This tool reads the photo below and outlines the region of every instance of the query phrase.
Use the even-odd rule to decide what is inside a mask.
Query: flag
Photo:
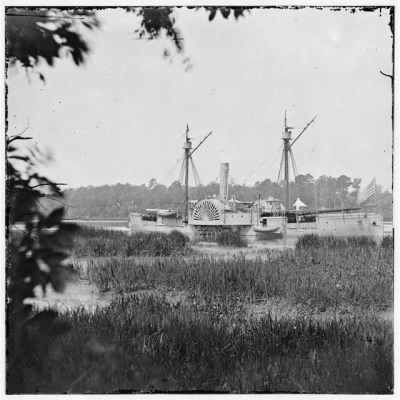
[[[371,198],[371,197],[376,195],[376,181],[374,177],[371,182],[366,186],[363,191],[359,193],[359,202],[360,204],[364,203]]]
[[[186,132],[186,136],[187,136],[189,132],[189,127],[187,122]]]

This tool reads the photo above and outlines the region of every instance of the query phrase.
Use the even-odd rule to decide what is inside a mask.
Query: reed
[[[296,249],[316,248],[320,248],[339,249],[351,247],[356,248],[368,248],[377,246],[377,242],[372,238],[368,236],[359,236],[339,237],[331,236],[321,237],[317,235],[313,234],[308,234],[299,238],[296,244]],[[384,241],[385,245],[386,243],[385,239]]]
[[[381,244],[381,246],[384,248],[394,248],[394,245],[393,236],[386,236],[382,239]]]
[[[152,256],[167,256],[178,253],[182,254],[189,250],[188,241],[188,237],[177,231],[173,231],[169,234],[152,232],[147,233],[143,232],[134,233],[130,235],[121,232],[85,227],[87,228],[81,228],[74,241],[74,257],[89,257],[120,256],[128,257],[146,254]]]
[[[218,246],[239,247],[247,247],[247,243],[246,242],[241,236],[239,231],[223,231],[218,233],[216,239]]]
[[[223,302],[232,301],[249,303],[274,298],[286,299],[293,304],[301,304],[320,311],[340,308],[383,309],[393,306],[393,248],[378,246],[355,246],[351,242],[340,243],[325,247],[299,246],[294,250],[281,251],[267,250],[263,252],[263,256],[250,259],[243,255],[223,259],[205,256],[169,257],[160,257],[147,259],[119,257],[99,259],[92,258],[88,260],[85,270],[88,279],[102,291],[111,289],[121,293],[131,292],[140,289],[166,288],[184,291],[199,303]],[[77,262],[75,268],[80,269]]]
[[[108,307],[91,314],[81,309],[62,314],[61,318],[72,325],[71,331],[57,344],[56,351],[50,352],[41,369],[34,369],[26,386],[31,392],[37,390],[43,393],[70,393],[173,392],[190,391],[248,393],[260,392],[311,393],[391,393],[393,386],[393,331],[390,323],[383,323],[375,318],[362,316],[350,320],[336,319],[322,323],[303,318],[276,320],[266,313],[260,321],[251,320],[241,321],[231,317],[227,320],[214,319],[207,313],[194,311],[188,307],[181,305],[172,307],[163,298],[130,296],[115,301]]]
[[[301,239],[295,249],[282,251],[264,250],[262,256],[249,259],[244,255],[220,258],[181,253],[156,257],[140,252],[131,257],[125,247],[113,253],[120,239],[123,244],[128,237],[118,233],[92,232],[86,234],[84,240],[111,241],[107,250],[95,250],[94,244],[85,244],[83,254],[98,253],[109,257],[87,257],[85,268],[75,259],[74,266],[101,290],[111,290],[121,293],[109,306],[90,312],[80,309],[61,313],[59,317],[71,326],[71,330],[52,346],[53,351],[41,354],[37,348],[36,358],[27,358],[21,367],[26,378],[19,387],[7,387],[8,393],[77,393],[184,392],[277,393],[393,393],[393,322],[380,317],[378,311],[393,307],[393,248],[387,240],[377,244],[362,240],[310,237]],[[286,302],[294,312],[277,315],[265,310],[256,318],[251,316],[249,307],[273,299]],[[171,241],[180,252],[187,247],[186,240],[175,233]],[[150,240],[138,234],[131,242],[140,248],[140,240]],[[180,294],[180,301],[171,301],[170,292]]]

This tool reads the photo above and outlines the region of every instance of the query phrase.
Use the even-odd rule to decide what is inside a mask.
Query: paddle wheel
[[[193,210],[192,217],[194,221],[222,221],[221,214],[221,204],[219,200],[215,199],[204,199],[197,203]]]

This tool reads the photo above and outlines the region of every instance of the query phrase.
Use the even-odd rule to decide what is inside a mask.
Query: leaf
[[[61,207],[56,209],[47,217],[46,224],[46,226],[49,228],[60,225],[62,218],[64,214],[64,209],[65,208]]]
[[[45,337],[47,342],[51,341],[56,336],[66,333],[71,327],[69,323],[58,319],[58,313],[53,310],[45,310],[36,314],[27,320],[24,325],[29,328],[31,332],[34,331],[38,332],[43,337]]]
[[[51,267],[54,268],[61,265],[60,264],[68,257],[68,254],[59,251],[55,251],[51,248],[49,247],[45,247],[35,251],[35,255],[40,258],[47,264]]]
[[[58,314],[56,311],[52,310],[45,310],[35,314],[28,322],[27,320],[27,324],[35,324],[39,323],[40,324],[45,323],[49,324],[50,323],[55,319],[56,319]]]
[[[20,156],[15,155],[7,157],[10,159],[15,159],[26,162],[29,161],[29,157],[25,156]]]
[[[220,10],[221,13],[224,18],[227,19],[229,17],[231,9],[226,7],[221,7]]]
[[[91,30],[93,29],[93,26],[91,24],[84,21],[81,23],[87,28]]]
[[[70,269],[66,268],[67,267],[60,266],[60,267],[52,269],[51,273],[50,274],[50,281],[55,291],[59,292],[63,292],[64,291],[66,287],[67,281],[70,275]]]
[[[8,144],[10,144],[15,141],[18,140],[30,140],[33,138],[31,137],[24,137],[20,135],[15,135],[17,136],[12,137],[8,140]]]
[[[34,294],[33,288],[37,285],[32,282],[23,282],[19,284],[13,284],[15,285],[9,287],[8,292],[8,294],[13,301],[17,300],[17,302],[21,301],[21,303],[24,299],[31,298],[35,297]]]
[[[209,19],[208,17],[209,21],[212,21],[215,17],[216,13],[216,9],[215,8],[211,8],[210,10]]]
[[[77,23],[73,20],[66,20],[65,15],[60,11],[52,10],[52,24],[54,27],[50,28],[38,23],[43,22],[43,16],[46,16],[46,12],[41,11],[41,15],[36,15],[25,16],[26,10],[22,8],[13,10],[14,16],[8,15],[7,22],[11,21],[12,17],[12,23],[7,23],[6,35],[7,49],[7,56],[10,61],[10,65],[16,65],[17,59],[23,67],[36,67],[40,61],[45,60],[50,66],[54,65],[55,60],[62,57],[66,54],[66,50],[72,49],[80,53],[79,58],[74,57],[74,61],[81,63],[83,59],[89,52],[88,46],[81,34]],[[94,27],[99,25],[94,13],[93,15],[86,15],[86,23],[92,23]]]
[[[49,274],[47,272],[43,272],[38,266],[32,273],[31,275],[32,283],[35,287],[36,286],[40,285],[42,289],[44,296],[46,293],[46,287],[50,280]]]
[[[78,233],[80,229],[78,225],[73,223],[65,222],[63,223],[61,223],[58,230],[64,234],[71,235]]]
[[[69,331],[72,327],[71,327],[70,323],[69,323],[65,321],[55,320],[57,321],[53,321],[52,325],[51,325],[49,330],[48,330],[50,334],[56,335],[58,336],[64,334]]]
[[[55,249],[53,251],[57,251],[70,248],[73,244],[73,239],[76,232],[78,232],[79,228],[76,224],[68,223],[60,223],[57,230],[51,231],[42,230],[40,233],[40,241],[42,246]]]
[[[236,7],[238,8],[234,8],[234,15],[235,19],[238,19],[241,15],[242,17],[244,13],[244,9],[241,7]]]

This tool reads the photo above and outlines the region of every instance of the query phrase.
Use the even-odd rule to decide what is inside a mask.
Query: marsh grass
[[[139,259],[119,257],[102,259],[89,259],[86,269],[87,278],[102,291],[111,289],[121,293],[131,292],[140,289],[152,289],[161,287],[184,291],[199,303],[222,302],[232,301],[241,302],[255,302],[271,298],[280,298],[289,300],[292,304],[303,304],[320,311],[339,308],[384,309],[391,307],[393,303],[393,248],[378,246],[355,246],[350,242],[339,246],[299,246],[294,250],[288,250],[279,252],[272,250],[264,252],[262,257],[248,259],[243,255],[235,256],[225,259],[204,256],[172,257],[159,257],[145,263]]]
[[[381,246],[385,248],[394,248],[394,245],[393,236],[387,235],[389,236],[386,236],[382,239]]]
[[[374,393],[390,393],[393,387],[392,330],[391,325],[370,317],[347,320],[336,319],[321,324],[304,318],[275,320],[268,313],[259,321],[218,320],[202,312],[196,312],[182,305],[173,307],[162,299],[154,297],[141,298],[130,296],[115,301],[108,307],[91,314],[81,309],[62,314],[61,318],[72,325],[71,331],[59,343],[56,352],[51,353],[45,361],[43,370],[34,370],[30,384],[45,393],[69,392],[74,393],[110,393],[118,391],[166,392],[172,391],[241,392]]]
[[[80,309],[65,312],[59,315],[72,329],[54,345],[54,350],[41,357],[40,362],[28,358],[22,367],[28,370],[22,389],[14,388],[15,393],[65,393],[184,392],[193,391],[243,393],[393,393],[393,322],[379,318],[377,310],[389,308],[393,305],[393,248],[385,241],[377,245],[368,241],[304,238],[295,249],[282,251],[268,250],[260,257],[248,259],[243,255],[225,258],[177,254],[165,257],[136,256],[127,258],[125,247],[115,255],[112,250],[95,250],[108,257],[88,257],[84,273],[100,290],[113,290],[125,295],[115,299],[110,306],[90,312]],[[245,304],[254,304],[267,299],[284,299],[293,305],[303,305],[321,312],[331,309],[338,311],[355,307],[356,311],[327,318],[315,319],[309,313],[275,316],[267,311],[257,318],[251,317],[245,309]],[[170,302],[165,294],[167,290],[183,293],[182,301]],[[108,234],[91,232],[84,239],[109,240]],[[117,245],[119,237],[112,231],[110,249]],[[86,243],[81,253],[86,255],[96,247]],[[176,238],[179,243],[176,247],[182,249],[183,242]]]
[[[74,257],[85,257],[122,256],[126,257],[139,255],[160,256],[170,256],[171,254],[184,253],[189,250],[188,243],[189,241],[187,237],[178,231],[173,231],[169,234],[158,232],[140,232],[129,235],[122,232],[85,227],[80,229],[74,240]]]
[[[346,237],[326,236],[321,237],[317,235],[313,234],[306,234],[298,239],[296,246],[296,250],[305,249],[316,248],[339,249],[345,249],[350,247],[355,248],[374,248],[380,246],[386,248],[393,246],[393,236],[385,236],[378,244],[374,238],[367,236],[350,236]]]
[[[218,233],[216,237],[216,241],[219,246],[240,247],[247,247],[247,242],[241,237],[240,232],[241,231],[232,231],[228,230],[226,231],[222,231]]]

